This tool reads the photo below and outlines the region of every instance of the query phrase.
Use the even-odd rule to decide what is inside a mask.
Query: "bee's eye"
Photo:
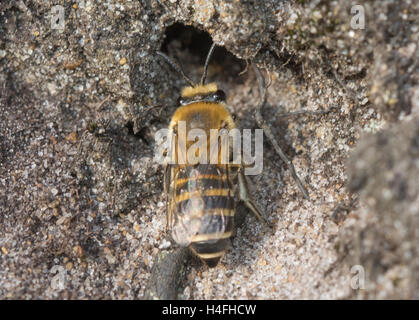
[[[226,97],[225,92],[221,90],[217,90],[213,95],[213,99],[216,101],[225,101]]]
[[[180,96],[177,100],[177,106],[181,106],[182,105],[186,102],[184,98]]]

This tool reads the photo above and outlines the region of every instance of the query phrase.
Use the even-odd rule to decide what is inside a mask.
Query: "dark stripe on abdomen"
[[[209,243],[205,241],[197,242],[192,243],[191,246],[198,255],[201,254],[207,254],[219,252],[224,250],[228,247],[230,243],[230,239],[228,238],[226,239],[221,239],[214,243]]]
[[[192,243],[190,246],[191,250],[202,260],[211,268],[215,267],[218,263],[221,258],[223,257],[231,242],[229,237],[225,239],[221,239],[214,243],[209,243],[204,241],[200,242]]]
[[[176,195],[180,195],[181,193],[188,192],[193,192],[199,190],[206,190],[211,189],[215,190],[220,189],[229,189],[230,187],[227,180],[219,178],[204,178],[203,176],[193,180],[191,179],[180,184],[176,186]]]
[[[190,245],[190,247],[195,254],[199,257],[211,268],[216,266],[224,254],[230,244],[230,240],[234,226],[233,224],[234,218],[233,216],[216,216],[208,215],[203,218],[201,229],[197,234],[195,238]]]

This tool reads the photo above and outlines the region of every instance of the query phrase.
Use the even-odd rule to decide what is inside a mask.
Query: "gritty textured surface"
[[[368,187],[348,189],[345,161],[363,133],[380,131],[389,121],[395,126],[405,126],[406,114],[419,114],[418,62],[419,22],[417,1],[359,1],[365,8],[366,30],[351,30],[351,4],[347,1],[185,1],[163,0],[147,1],[55,1],[65,8],[65,27],[63,31],[51,29],[51,4],[44,1],[3,1],[0,8],[0,298],[138,299],[143,297],[156,255],[169,247],[165,232],[165,199],[162,195],[162,168],[153,161],[154,133],[167,125],[179,91],[184,84],[181,78],[154,54],[164,45],[169,55],[177,54],[188,76],[199,79],[209,41],[197,45],[188,40],[187,33],[175,32],[165,38],[165,30],[176,22],[207,32],[218,45],[227,49],[228,54],[213,58],[208,77],[227,92],[227,105],[241,128],[257,128],[252,116],[259,97],[255,77],[251,70],[238,77],[245,64],[232,57],[251,59],[269,71],[268,103],[263,113],[279,142],[309,189],[311,201],[304,200],[286,168],[267,142],[264,146],[264,172],[252,178],[252,191],[272,229],[265,228],[249,215],[238,230],[232,246],[217,268],[209,269],[192,260],[187,264],[178,297],[187,299],[238,298],[253,299],[418,297],[417,253],[409,249],[417,237],[417,223],[388,245],[373,244],[381,237],[380,224],[391,229],[399,226],[392,219],[396,211],[402,227],[417,219],[418,209],[417,196],[404,196],[382,214],[387,218],[375,220],[379,208],[367,202],[369,196],[379,202],[382,196]],[[363,263],[371,286],[365,292],[351,290],[351,266]],[[417,168],[396,149],[387,147],[388,153],[407,167],[416,169],[404,181],[417,182]],[[332,112],[321,116],[281,117],[282,112],[304,110],[319,111],[333,107]],[[379,190],[384,187],[380,173],[369,172],[360,174]],[[387,259],[385,268],[376,267],[385,257],[385,252],[396,258]],[[373,230],[362,242],[355,239],[366,230]],[[363,170],[355,165],[349,172],[350,178]],[[404,281],[383,282],[379,279],[397,277]],[[366,163],[381,161],[365,156]],[[387,166],[390,173],[401,167]],[[394,135],[405,133],[396,129]]]
[[[381,299],[419,299],[418,281],[419,255],[417,245],[419,241],[419,186],[418,182],[419,170],[419,121],[418,117],[402,126],[384,130],[375,135],[368,135],[361,141],[348,162],[349,186],[352,191],[360,193],[362,206],[355,212],[341,231],[340,240],[337,245],[343,259],[353,265],[361,265],[365,267],[365,290],[354,293],[357,298],[368,298],[377,297]]]

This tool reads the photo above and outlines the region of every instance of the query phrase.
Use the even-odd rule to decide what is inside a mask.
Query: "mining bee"
[[[157,53],[161,57],[183,76],[189,85],[183,89],[178,100],[178,107],[172,117],[169,126],[169,136],[174,141],[172,149],[175,161],[170,164],[165,163],[164,187],[167,198],[167,229],[174,241],[181,246],[187,247],[211,268],[216,266],[230,245],[230,238],[235,234],[234,222],[237,200],[242,202],[260,221],[264,221],[262,215],[249,194],[247,178],[244,173],[244,164],[234,162],[189,163],[185,155],[181,153],[178,147],[180,142],[184,144],[187,151],[193,141],[188,141],[178,132],[180,123],[184,122],[186,129],[186,135],[193,129],[202,129],[206,134],[208,146],[212,145],[210,130],[214,129],[230,131],[236,127],[233,118],[226,108],[226,94],[218,88],[216,83],[205,84],[209,62],[215,47],[214,43],[210,49],[206,59],[202,76],[199,84],[194,83],[191,79],[186,76],[181,67],[162,52]],[[258,124],[271,141],[272,134],[261,118],[260,114],[255,114]],[[264,91],[264,80],[259,70],[255,68],[258,77],[262,98],[261,107],[266,99]],[[281,158],[290,166],[292,175],[296,177],[292,164],[286,157],[275,142],[274,146],[275,150],[279,149]],[[232,157],[231,143],[228,151],[230,161]]]

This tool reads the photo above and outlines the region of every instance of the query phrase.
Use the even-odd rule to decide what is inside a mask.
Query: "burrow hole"
[[[209,50],[213,42],[209,34],[196,28],[190,26],[186,26],[180,23],[175,23],[167,28],[165,34],[165,39],[162,45],[161,50],[180,64],[185,72],[193,81],[198,82],[202,74],[205,61]],[[215,81],[225,87],[229,87],[235,83],[243,83],[244,77],[238,75],[246,66],[245,61],[237,58],[223,47],[217,46],[210,61],[208,72],[207,82],[211,82]]]

